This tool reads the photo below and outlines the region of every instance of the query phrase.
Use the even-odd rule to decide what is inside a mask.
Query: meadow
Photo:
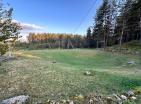
[[[49,99],[68,99],[69,97],[81,94],[85,96],[94,93],[98,93],[102,94],[106,96],[111,94],[116,93],[116,94],[125,92],[129,90],[133,90],[141,87],[141,58],[137,55],[125,55],[116,53],[106,52],[100,50],[90,49],[62,49],[63,50],[55,49],[47,49],[45,50],[24,50],[16,51],[15,55],[16,59],[5,62],[4,61],[0,67],[0,99],[4,99],[13,96],[24,94],[30,95],[33,101],[39,101],[37,100],[46,101]],[[87,71],[91,72],[91,76],[83,74]],[[129,64],[128,61],[134,61],[136,64]]]

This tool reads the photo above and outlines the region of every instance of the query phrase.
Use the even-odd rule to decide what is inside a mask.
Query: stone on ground
[[[126,93],[128,97],[134,96],[135,95],[133,91],[129,91]]]
[[[29,96],[21,95],[19,96],[18,96],[4,100],[0,103],[3,104],[18,104],[16,103],[20,104],[24,104],[22,103],[26,104],[28,102],[29,98]]]
[[[91,72],[87,71],[83,74],[87,75],[91,75]]]
[[[124,95],[122,95],[120,96],[122,100],[127,100],[127,97]]]
[[[135,64],[135,61],[129,61],[126,63],[131,64]]]
[[[132,100],[136,100],[136,97],[132,96],[131,98]]]

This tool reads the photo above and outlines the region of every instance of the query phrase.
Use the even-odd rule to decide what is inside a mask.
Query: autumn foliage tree
[[[27,37],[29,44],[29,46],[33,46],[34,48],[69,48],[67,49],[74,48],[81,48],[85,47],[85,37],[80,35],[67,34],[55,33],[29,33],[28,37]],[[35,45],[36,47],[34,47]]]

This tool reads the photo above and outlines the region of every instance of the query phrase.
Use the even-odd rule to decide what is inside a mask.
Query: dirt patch
[[[97,54],[96,50],[95,52],[91,51],[79,51],[77,56],[80,57],[90,57],[98,55]]]
[[[19,52],[14,53],[18,56],[21,56],[29,58],[38,58],[39,60],[40,57],[30,54]]]

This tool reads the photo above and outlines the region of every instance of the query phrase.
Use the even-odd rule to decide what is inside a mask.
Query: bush
[[[0,43],[0,55],[4,55],[8,50],[8,45],[3,43]]]

